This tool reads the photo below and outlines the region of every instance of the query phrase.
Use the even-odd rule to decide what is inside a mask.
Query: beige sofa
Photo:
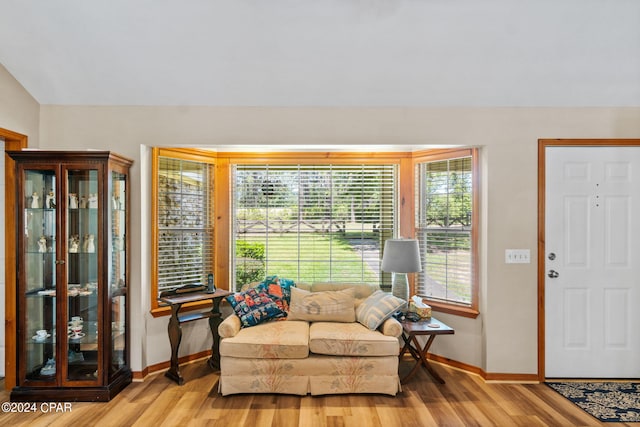
[[[357,321],[348,321],[351,315],[349,307],[344,308],[346,318],[330,308],[331,303],[321,302],[321,307],[306,308],[307,312],[326,309],[329,320],[337,318],[341,321],[323,321],[323,313],[315,312],[311,314],[311,321],[298,319],[309,317],[296,310],[300,302],[320,297],[324,298],[347,293],[353,295],[353,312],[359,314],[359,321],[363,320],[365,311],[382,316],[374,298],[381,297],[388,301],[392,296],[382,293],[376,286],[357,284],[316,283],[309,285],[298,284],[292,291],[290,316],[286,319],[272,320],[250,327],[241,327],[240,318],[233,313],[219,325],[221,365],[219,392],[223,395],[242,393],[279,393],[301,395],[317,395],[355,393],[374,393],[394,395],[401,390],[398,372],[399,337],[403,328],[393,317],[388,318],[375,330],[369,329],[377,324],[368,323],[368,327]]]

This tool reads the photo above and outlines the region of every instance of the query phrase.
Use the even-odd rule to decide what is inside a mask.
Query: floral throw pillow
[[[239,317],[243,327],[247,327],[254,326],[270,319],[284,316],[287,314],[282,311],[270,296],[264,292],[260,292],[253,288],[246,291],[233,294],[226,298],[233,308],[235,313]]]
[[[269,295],[283,312],[287,313],[289,310],[291,295],[291,288],[296,286],[294,280],[283,278],[278,278],[278,276],[270,276],[254,288],[259,292],[264,292]]]

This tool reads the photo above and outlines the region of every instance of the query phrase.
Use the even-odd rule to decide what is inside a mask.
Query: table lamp
[[[421,272],[421,265],[420,254],[418,241],[414,239],[389,239],[385,241],[381,270],[392,273],[392,294],[397,297],[402,299],[408,302],[409,296],[409,286],[407,277],[407,273]]]

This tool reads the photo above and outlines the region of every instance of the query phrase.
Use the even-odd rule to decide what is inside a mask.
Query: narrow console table
[[[213,338],[212,349],[212,353],[208,363],[211,368],[216,370],[220,368],[219,342],[220,338],[217,330],[218,326],[222,321],[219,307],[221,299],[228,296],[232,293],[225,290],[218,289],[213,293],[201,292],[179,293],[167,295],[162,294],[158,300],[171,306],[171,315],[168,326],[168,334],[171,346],[171,365],[165,376],[175,381],[181,385],[184,383],[184,378],[180,375],[178,357],[179,349],[182,337],[182,331],[181,324],[205,318],[209,318],[209,324]],[[210,312],[198,312],[178,314],[183,304],[199,302],[212,299],[212,307]]]
[[[402,337],[405,343],[399,355],[400,360],[407,350],[417,362],[412,369],[405,377],[401,379],[401,383],[404,383],[414,376],[421,365],[440,383],[444,384],[445,382],[433,368],[429,363],[427,359],[427,353],[437,335],[450,334],[454,334],[455,330],[432,317],[416,322],[406,321],[402,321],[403,331]],[[423,347],[420,345],[417,336],[429,336]]]

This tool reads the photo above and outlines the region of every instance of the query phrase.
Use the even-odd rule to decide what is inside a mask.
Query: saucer
[[[38,342],[44,342],[47,338],[51,337],[51,334],[47,334],[47,336],[45,337],[41,337],[37,335],[35,335],[31,338],[35,341]]]
[[[76,335],[72,333],[67,337],[71,340],[76,340],[81,338],[85,336],[85,333],[80,333]]]

